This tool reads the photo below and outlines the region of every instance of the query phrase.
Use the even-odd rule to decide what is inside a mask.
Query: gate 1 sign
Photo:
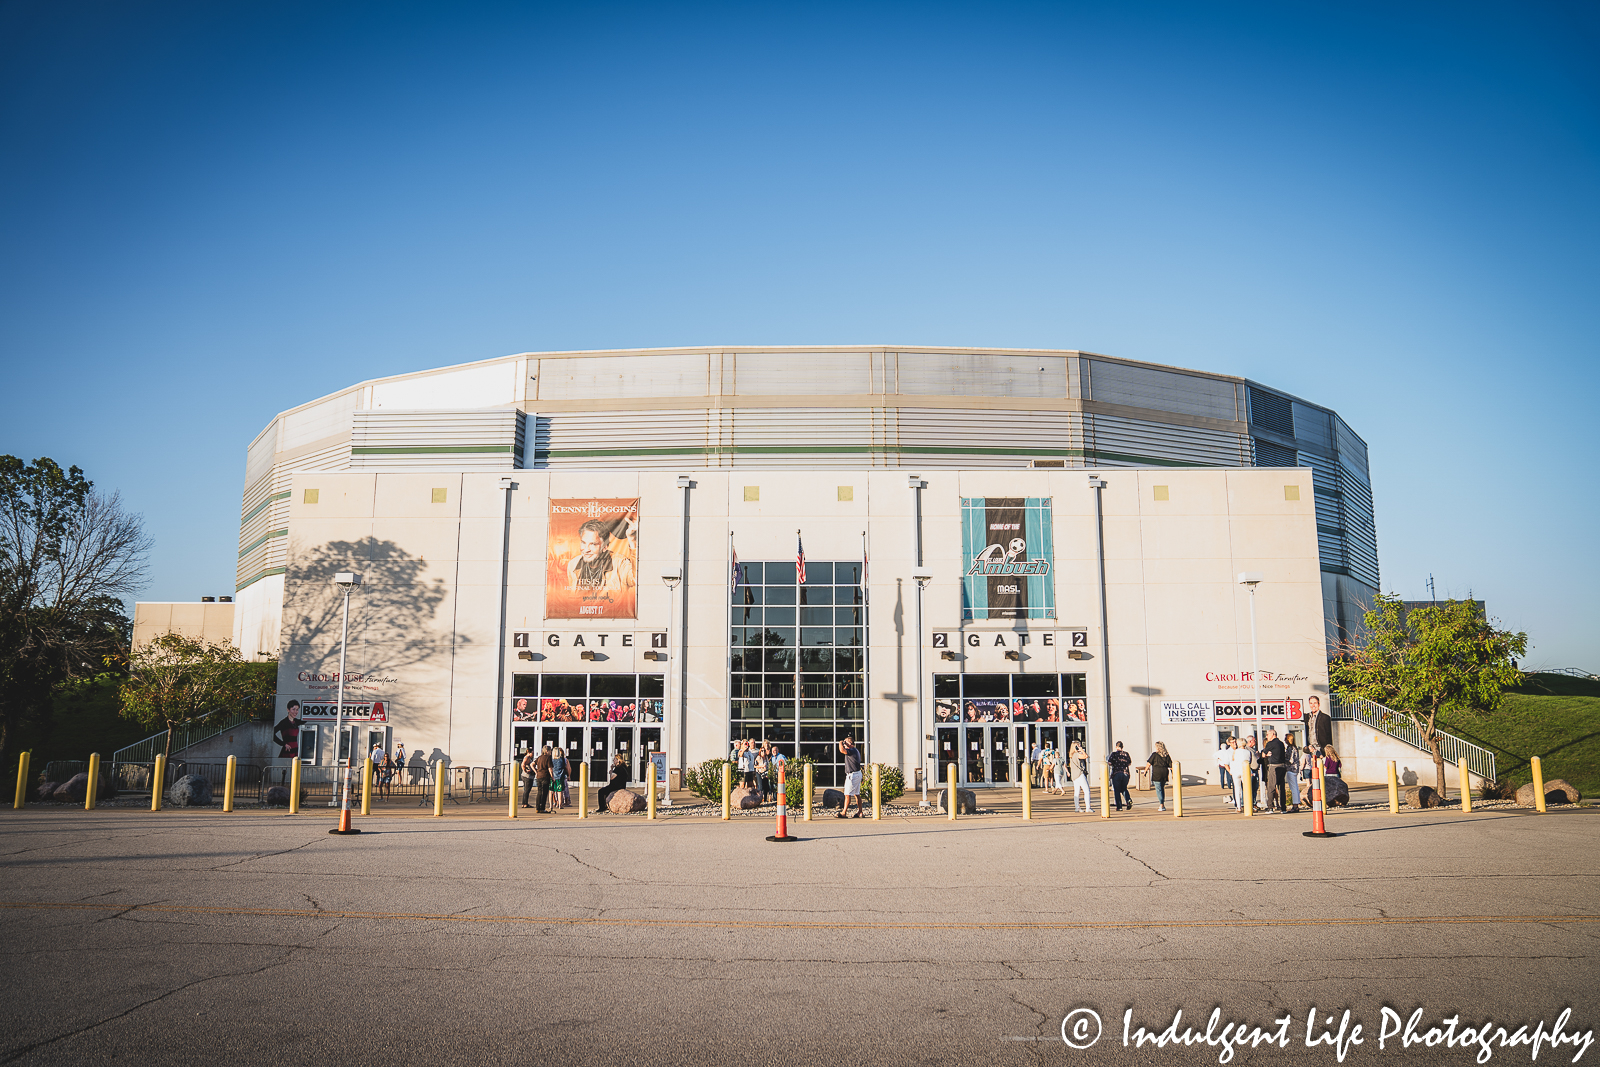
[[[1196,700],[1192,701],[1161,701],[1162,720],[1163,724],[1202,724],[1211,722],[1213,718],[1213,702],[1208,700]]]

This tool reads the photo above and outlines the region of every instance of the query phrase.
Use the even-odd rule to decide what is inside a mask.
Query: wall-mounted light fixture
[[[534,658],[532,651],[524,649],[519,651],[516,656],[520,660],[532,661]]]
[[[1067,654],[1070,660],[1080,660],[1084,658],[1084,653],[1078,649],[1070,649]]]
[[[956,653],[952,650],[946,649],[941,652],[941,659],[945,661],[955,661],[957,657]]]
[[[653,650],[646,650],[643,654],[643,658],[649,661],[662,661],[667,659],[667,654]]]
[[[1008,650],[1005,654],[1005,659],[1012,661],[1020,661],[1020,652],[1016,650]]]
[[[596,659],[596,653],[591,650],[584,650],[580,655],[580,659],[587,661],[592,661]]]

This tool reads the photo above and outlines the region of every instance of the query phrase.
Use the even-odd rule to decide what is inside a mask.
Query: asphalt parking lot
[[[1231,1062],[1339,1063],[1335,1044],[1305,1045],[1308,1011],[1345,1023],[1345,1062],[1472,1063],[1479,1048],[1376,1047],[1385,1005],[1404,1018],[1422,1007],[1421,1030],[1455,1014],[1459,1026],[1552,1024],[1567,1007],[1566,1035],[1599,1025],[1600,812],[1349,812],[1330,817],[1338,839],[1305,839],[1306,818],[1035,822],[996,818],[791,823],[795,844],[768,844],[771,825],[752,820],[555,820],[368,818],[359,837],[330,837],[325,814],[28,810],[0,816],[5,999],[0,1006],[0,1063],[579,1063],[1227,1063],[1216,1033],[1233,1021],[1273,1031],[1288,1014],[1290,1042],[1234,1051]],[[1123,1047],[1123,1022],[1163,1031],[1180,1008],[1203,1037],[1189,1047]],[[1080,1050],[1063,1043],[1063,1019],[1071,1029],[1098,1015],[1100,1040]],[[1543,1046],[1538,1062],[1569,1063],[1578,1046]],[[1528,1062],[1526,1046],[1495,1049],[1490,1062]]]

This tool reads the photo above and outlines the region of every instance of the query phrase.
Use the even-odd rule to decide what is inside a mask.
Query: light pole
[[[1258,757],[1261,749],[1260,726],[1262,707],[1261,707],[1255,602],[1256,587],[1263,579],[1259,572],[1239,572],[1237,582],[1248,587],[1250,596],[1249,600],[1252,654],[1252,675],[1255,692],[1255,700],[1254,733]]]
[[[1103,521],[1102,493],[1108,483],[1098,475],[1090,474],[1087,485],[1094,491],[1095,507],[1095,525],[1098,567],[1098,589],[1100,624],[1100,642],[1101,680],[1105,727],[1104,752],[1108,758],[1112,750],[1113,740],[1109,675],[1107,619],[1107,599]]]
[[[671,679],[675,663],[669,656],[669,667],[665,674],[664,703],[662,722],[663,736],[661,750],[665,753],[670,751],[669,740],[671,736],[669,721],[673,711],[672,701],[673,689]],[[672,623],[675,605],[676,591],[682,579],[682,574],[678,569],[662,571],[661,577],[669,592],[668,645],[671,649]],[[670,766],[666,774],[664,807],[672,806],[670,790]]]
[[[361,583],[360,575],[352,572],[337,572],[334,578],[335,584],[343,589],[344,598],[341,642],[337,688],[336,733],[334,743],[337,761],[344,739],[344,691],[348,637],[348,620],[351,589]],[[338,761],[344,764],[342,801],[339,827],[331,833],[347,834],[361,832],[350,827],[350,777],[354,751],[353,737],[348,757]]]
[[[926,750],[924,746],[928,739],[925,732],[924,703],[924,667],[923,663],[924,629],[923,606],[924,592],[933,577],[930,571],[918,570],[912,576],[917,585],[916,624],[916,667],[917,675],[916,688],[918,712],[918,741],[919,765],[922,769],[922,797],[918,807],[929,807],[928,792],[928,771]]]

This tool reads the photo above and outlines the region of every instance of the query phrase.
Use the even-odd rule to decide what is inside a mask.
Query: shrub
[[[689,768],[685,776],[685,785],[691,794],[702,798],[720,803],[722,795],[722,768],[731,761],[719,758],[705,761],[698,766]]]
[[[885,804],[900,797],[905,792],[905,781],[902,771],[897,767],[884,765],[880,775],[881,799]],[[870,800],[870,769],[868,769],[864,784],[864,793]]]

